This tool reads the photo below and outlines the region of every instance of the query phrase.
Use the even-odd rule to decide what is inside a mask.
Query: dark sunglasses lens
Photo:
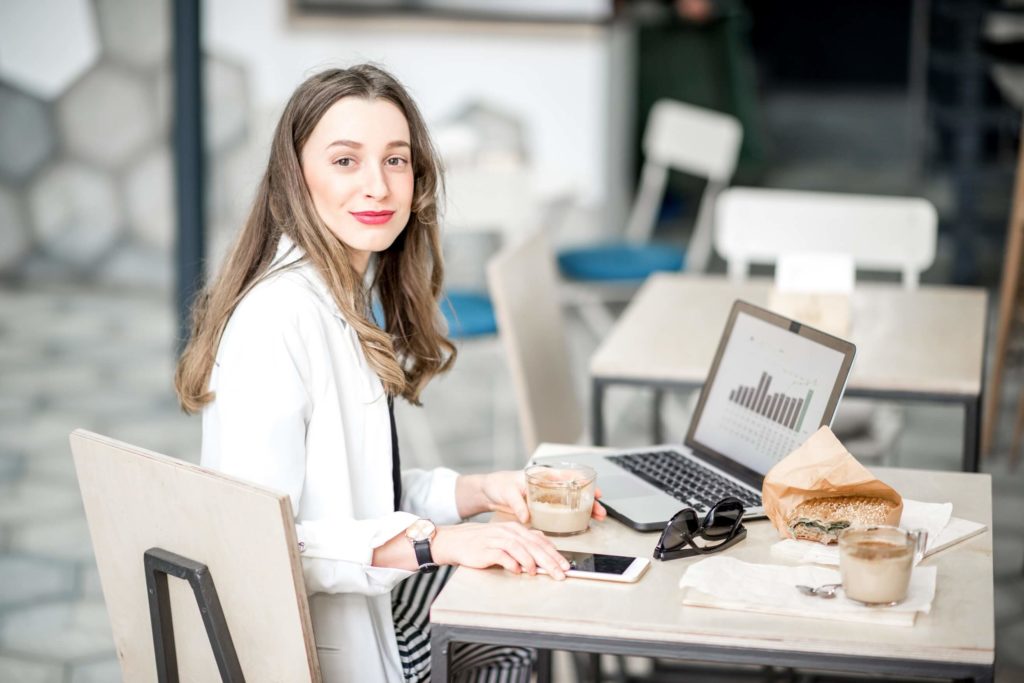
[[[739,523],[742,518],[744,511],[743,504],[737,499],[731,498],[719,502],[706,515],[704,533],[706,537],[715,538],[729,535]]]
[[[687,537],[693,535],[699,527],[696,512],[690,508],[686,508],[672,517],[662,535],[660,546],[666,549],[670,549],[682,544]]]

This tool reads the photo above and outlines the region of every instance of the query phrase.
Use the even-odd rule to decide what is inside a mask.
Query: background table
[[[486,570],[459,568],[436,600],[431,611],[433,672],[436,680],[447,680],[449,646],[453,641],[490,643],[629,655],[665,657],[710,662],[768,665],[890,675],[912,675],[992,680],[994,649],[991,480],[989,475],[875,467],[875,473],[910,499],[931,502],[954,502],[954,515],[986,524],[990,529],[925,559],[923,564],[938,567],[938,587],[931,614],[919,615],[914,627],[883,626],[683,606],[678,581],[686,567],[697,559],[656,562],[636,585],[574,579],[558,583],[548,578],[511,574],[498,568]],[[609,518],[580,536],[554,540],[559,548],[650,557],[658,534],[640,534]],[[748,538],[726,553],[743,561],[783,564],[768,549],[779,537],[768,521],[747,522]]]
[[[978,471],[979,419],[983,383],[987,306],[986,292],[982,288],[930,286],[907,290],[895,284],[859,283],[851,298],[851,329],[848,337],[858,348],[845,395],[897,400],[948,402],[964,406],[963,470]],[[667,274],[653,275],[639,291],[591,359],[593,443],[605,444],[603,401],[607,387],[617,384],[663,388],[697,388],[703,385],[733,302],[738,298],[766,307],[771,287],[770,280],[752,280],[736,284],[722,276]]]

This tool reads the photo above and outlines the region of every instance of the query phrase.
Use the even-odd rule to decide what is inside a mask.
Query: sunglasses
[[[714,504],[707,512],[702,522],[698,520],[698,513],[692,508],[685,508],[673,516],[662,533],[653,555],[657,560],[668,560],[688,557],[721,551],[734,545],[746,536],[746,528],[741,524],[745,506],[736,497],[727,497]],[[698,537],[705,542],[701,545],[697,544]]]

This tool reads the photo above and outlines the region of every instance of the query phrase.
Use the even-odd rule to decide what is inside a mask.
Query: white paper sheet
[[[903,626],[912,626],[919,612],[928,613],[935,595],[937,567],[918,567],[913,571],[906,601],[891,607],[868,607],[847,599],[840,590],[836,598],[830,599],[804,595],[796,589],[796,585],[817,586],[840,582],[839,571],[811,565],[790,566],[749,563],[723,556],[706,558],[690,566],[680,580],[685,605],[813,618]]]

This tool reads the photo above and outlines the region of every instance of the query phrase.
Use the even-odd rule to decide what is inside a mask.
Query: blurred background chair
[[[487,280],[498,323],[499,334],[512,380],[522,443],[526,457],[532,454],[541,443],[569,444],[586,443],[587,437],[579,392],[576,387],[561,304],[557,296],[558,278],[555,256],[543,230],[536,230],[502,250],[487,263]],[[580,672],[588,672],[599,681],[600,655],[572,652],[572,660],[581,681]],[[619,672],[625,672],[622,657],[617,657]]]
[[[442,221],[447,260],[467,271],[446,290],[442,303],[442,309],[448,321],[451,335],[457,339],[494,335],[497,331],[493,308],[484,288],[476,285],[483,280],[482,273],[472,272],[483,268],[458,263],[460,243],[475,239],[489,242],[483,250],[499,248],[530,214],[532,197],[527,170],[518,164],[498,167],[462,168],[448,172],[445,179],[446,205]],[[482,250],[466,249],[472,259]]]
[[[730,115],[663,98],[651,110],[643,137],[644,162],[636,195],[622,240],[607,243],[562,249],[558,255],[558,265],[567,285],[569,303],[577,306],[588,326],[600,336],[610,327],[612,316],[602,304],[606,302],[625,302],[643,280],[653,272],[681,270],[685,267],[697,271],[704,271],[711,251],[712,212],[715,196],[730,182],[737,163],[743,132],[739,121]],[[675,245],[652,242],[670,169],[702,178],[707,182],[698,204],[696,218],[687,249]]]
[[[544,233],[538,230],[515,244],[510,245],[490,260],[487,266],[487,282],[497,317],[499,333],[512,379],[523,446],[526,454],[531,454],[541,442],[576,443],[583,439],[584,421],[578,393],[574,385],[569,350],[560,302],[557,297],[558,279],[553,253]]]
[[[775,265],[789,254],[836,254],[851,257],[857,270],[897,273],[906,290],[918,287],[921,273],[931,266],[935,258],[937,234],[937,214],[933,205],[926,199],[735,187],[723,191],[716,199],[714,245],[725,260],[730,279],[741,280],[748,278],[751,265]],[[890,452],[902,426],[902,412],[897,406],[848,398],[841,403],[832,428],[849,450],[859,458],[879,461]]]
[[[529,174],[524,164],[510,162],[476,165],[459,165],[445,174],[445,205],[441,218],[446,267],[454,276],[445,278],[449,285],[441,296],[440,307],[448,325],[449,337],[464,351],[469,350],[497,358],[501,352],[497,337],[498,329],[492,304],[484,285],[483,263],[489,255],[514,237],[514,231],[528,221],[534,210]],[[414,466],[431,467],[447,464],[425,410],[400,403],[396,414]],[[494,468],[517,468],[522,465],[513,447],[514,439],[498,413],[502,395],[507,391],[504,376],[499,373],[488,378],[492,383],[491,461]]]
[[[935,258],[937,231],[937,212],[929,201],[919,198],[895,197],[734,187],[723,191],[717,199],[714,236],[715,247],[725,260],[730,277],[737,280],[746,279],[751,265],[775,265],[780,255],[803,252],[848,254],[852,256],[858,270],[900,273],[903,286],[909,289],[917,287],[922,272],[931,266]]]

